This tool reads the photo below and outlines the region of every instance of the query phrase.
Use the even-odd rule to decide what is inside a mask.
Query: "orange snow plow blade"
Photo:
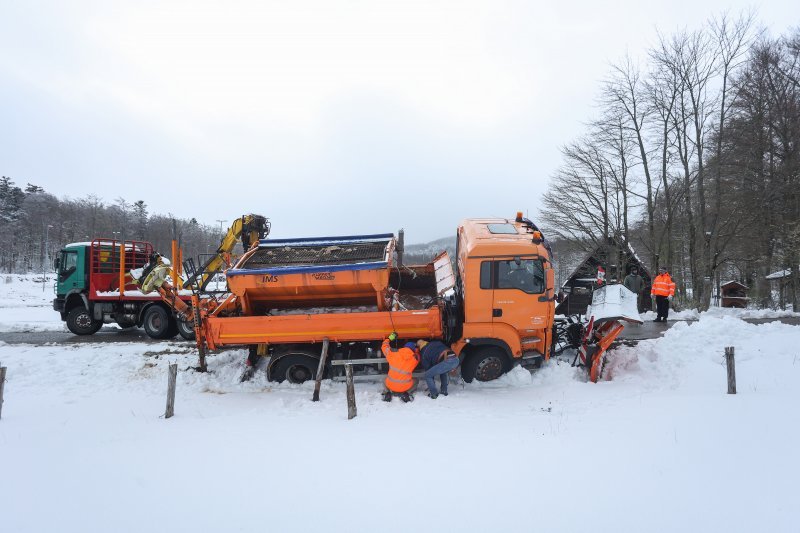
[[[606,353],[608,349],[624,329],[624,322],[642,324],[637,308],[637,296],[622,285],[606,285],[594,291],[592,300],[592,304],[587,313],[590,318],[578,351],[582,365],[587,369],[591,381],[595,383],[601,378]]]

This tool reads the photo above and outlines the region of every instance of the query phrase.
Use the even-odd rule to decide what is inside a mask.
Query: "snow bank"
[[[762,309],[743,309],[733,308],[711,307],[709,310],[702,313],[696,309],[690,309],[678,311],[670,310],[669,315],[669,320],[698,320],[701,316],[720,317],[733,317],[743,319],[769,319],[789,317],[800,317],[800,313],[784,310]],[[656,317],[656,313],[651,311],[641,314],[642,320],[647,321],[653,321]]]

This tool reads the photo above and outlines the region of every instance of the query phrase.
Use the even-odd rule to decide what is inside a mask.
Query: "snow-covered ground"
[[[699,321],[676,324],[661,338],[614,350],[608,361],[607,380],[594,385],[566,362],[552,361],[532,376],[519,368],[494,383],[451,386],[450,396],[431,401],[420,390],[414,403],[381,403],[377,384],[357,383],[358,418],[347,421],[344,384],[324,382],[321,402],[311,403],[312,385],[270,385],[260,373],[251,383],[238,384],[245,352],[234,351],[211,357],[209,375],[186,370],[196,362],[191,347],[183,343],[46,346],[0,346],[0,360],[8,369],[0,439],[0,523],[7,532],[278,531],[614,531],[797,531],[800,427],[800,327],[776,323],[752,325],[734,317],[703,315]],[[176,417],[164,421],[167,364],[179,363]],[[723,347],[736,347],[738,395],[727,395]]]
[[[321,403],[309,402],[312,386],[270,385],[261,374],[248,384],[237,383],[245,354],[238,350],[211,358],[211,375],[185,370],[196,362],[191,347],[183,343],[0,347],[0,362],[9,369],[0,429],[0,516],[4,517],[3,531],[321,530],[326,531],[429,529],[471,531],[590,530],[597,531],[750,530],[795,531],[800,514],[794,505],[800,462],[795,458],[800,418],[793,408],[800,398],[800,327],[778,324],[750,325],[738,319],[790,316],[785,312],[711,308],[710,312],[671,312],[670,319],[700,321],[672,326],[663,338],[616,349],[609,358],[605,382],[594,385],[563,361],[554,361],[532,376],[519,368],[496,383],[451,386],[451,395],[434,401],[419,393],[414,404],[381,403],[377,384],[357,385],[358,418],[347,422],[343,384],[324,383]],[[52,305],[52,278],[42,291],[41,276],[0,275],[0,332],[65,330]],[[180,364],[176,418],[163,421],[166,367],[172,360]],[[723,346],[736,346],[739,395],[726,396]],[[408,497],[407,519],[394,519]]]
[[[66,327],[61,320],[59,313],[53,310],[52,302],[55,297],[54,288],[55,279],[53,275],[49,274],[43,290],[43,278],[41,274],[29,274],[25,275],[9,274],[0,274],[0,332],[66,331]]]
[[[800,317],[800,313],[784,310],[762,309],[741,309],[733,308],[711,307],[709,310],[702,313],[696,309],[690,309],[678,311],[670,310],[669,315],[669,320],[698,320],[701,315],[717,317],[734,317],[744,319],[767,319],[791,317]],[[646,321],[655,319],[657,315],[654,311],[650,311],[641,314],[642,319]]]

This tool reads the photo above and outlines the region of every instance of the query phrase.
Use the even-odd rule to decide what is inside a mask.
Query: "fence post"
[[[734,347],[725,347],[725,354],[727,370],[728,394],[736,394],[736,379],[735,370]]]
[[[345,366],[347,389],[346,398],[347,396],[348,412],[348,420],[349,420],[357,416],[357,409],[355,399],[352,364],[346,364]]]
[[[0,418],[2,418],[3,395],[4,391],[4,386],[6,374],[6,367],[0,367]]]
[[[323,344],[321,356],[319,362],[316,376],[315,387],[312,398],[312,401],[319,401],[321,382],[323,376],[329,349],[329,340],[326,336],[323,340]]]
[[[168,419],[174,415],[175,391],[176,389],[177,363],[169,364],[168,381],[168,388],[166,409],[164,417]]]

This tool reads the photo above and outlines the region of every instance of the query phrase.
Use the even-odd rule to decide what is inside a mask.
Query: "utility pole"
[[[53,227],[52,225],[47,225],[46,228],[45,249],[44,252],[44,259],[42,267],[43,275],[43,292],[45,291],[46,279],[46,269],[49,262],[48,246],[49,236],[49,229]]]
[[[221,236],[224,234],[223,231],[223,223],[227,222],[224,220],[217,219],[216,222],[218,222],[220,226],[220,234]]]

